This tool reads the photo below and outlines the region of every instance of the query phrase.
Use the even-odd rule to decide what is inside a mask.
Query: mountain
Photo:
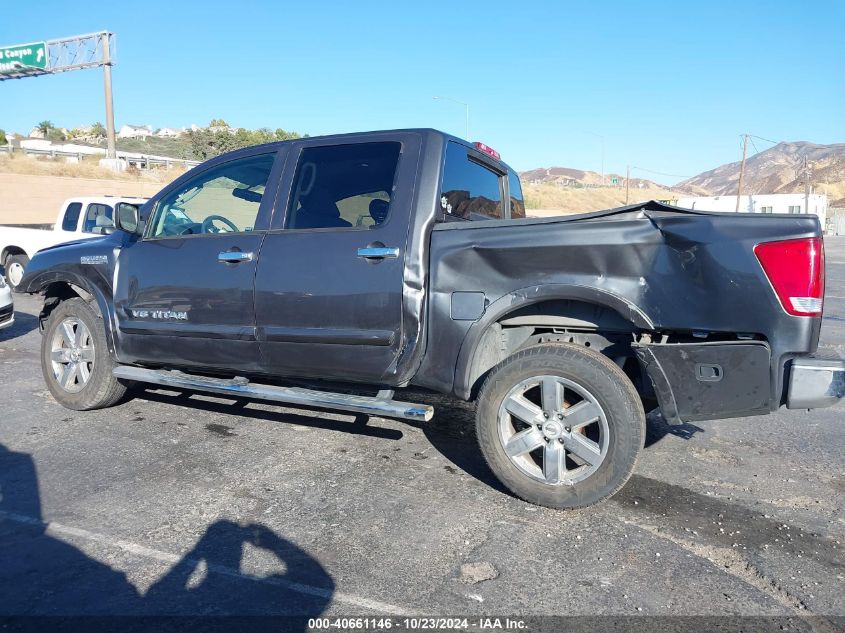
[[[817,193],[828,193],[830,206],[845,206],[845,143],[826,145],[820,145],[802,141],[779,143],[746,159],[743,193],[759,194],[766,193],[795,193],[804,191],[803,161],[806,156],[811,172],[810,181]],[[699,188],[713,195],[736,195],[741,162],[737,161],[707,171],[677,184],[674,188],[681,189]]]
[[[543,184],[557,184],[563,186],[602,186],[602,175],[596,172],[563,167],[551,167],[547,168],[538,168],[519,173],[522,182],[538,185]],[[633,188],[664,189],[668,190],[669,188],[646,179],[636,178],[631,178],[630,186]],[[604,186],[624,186],[624,176],[607,172],[604,176]],[[616,179],[616,185],[614,185],[614,179]]]

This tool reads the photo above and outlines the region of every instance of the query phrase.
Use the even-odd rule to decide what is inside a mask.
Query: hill
[[[522,183],[535,184],[556,184],[560,186],[579,187],[590,187],[611,186],[614,180],[620,185],[624,187],[624,176],[612,173],[605,174],[602,182],[602,175],[596,172],[563,167],[551,167],[547,168],[538,168],[519,173]],[[631,178],[630,188],[642,188],[669,189],[650,180],[638,178]]]
[[[520,173],[528,214],[545,216],[588,212],[607,209],[624,205],[626,200],[625,181],[624,176],[612,173],[604,174],[604,184],[602,184],[602,175],[596,172],[558,166],[554,167],[533,169]],[[681,192],[644,178],[631,178],[628,200],[631,204],[653,199],[668,200],[678,197]]]
[[[808,160],[811,171],[811,181],[817,193],[827,193],[831,206],[845,206],[845,143],[826,145],[820,145],[802,141],[783,142],[747,158],[743,189],[745,193],[795,193],[804,191],[804,180],[802,169],[804,157]],[[678,183],[675,187],[681,189],[700,188],[714,195],[736,195],[741,162],[738,161],[720,166]]]
[[[565,187],[554,184],[540,184],[524,183],[523,190],[526,204],[527,214],[531,216],[545,216],[591,212],[622,206],[625,204],[625,187]],[[629,189],[629,204],[655,199],[660,200],[670,200],[677,197],[681,194],[662,187],[646,187]]]
[[[174,138],[149,137],[145,139],[121,138],[116,138],[116,149],[121,151],[134,152],[153,155],[166,156],[179,159],[196,160],[190,139],[186,135]],[[97,146],[105,148],[106,143],[104,138]]]

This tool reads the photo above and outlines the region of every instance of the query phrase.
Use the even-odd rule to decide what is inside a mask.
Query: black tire
[[[63,302],[51,313],[42,338],[41,355],[43,376],[52,395],[62,406],[74,410],[90,410],[108,407],[115,404],[125,395],[126,387],[111,374],[115,364],[108,349],[103,322],[95,308],[81,298],[74,298]],[[69,389],[63,386],[54,368],[53,355],[57,337],[64,343],[68,338],[64,333],[65,324],[77,322],[74,332],[80,332],[78,324],[82,324],[87,330],[84,346],[77,348],[66,346],[68,359],[75,348],[87,353],[75,365],[85,364],[87,379],[83,381],[82,372],[77,370],[70,376]],[[67,376],[66,372],[72,363],[57,363],[63,370],[61,377]],[[92,362],[85,362],[90,357]],[[61,327],[63,332],[57,334]]]
[[[640,398],[630,380],[616,364],[600,354],[580,346],[567,343],[533,345],[510,356],[493,369],[485,379],[478,398],[476,429],[481,451],[494,474],[510,491],[530,503],[560,509],[578,508],[595,504],[615,494],[631,476],[645,439],[645,417]],[[564,405],[548,419],[540,396],[535,410],[543,412],[537,424],[526,424],[509,413],[500,421],[500,411],[504,412],[506,397],[510,407],[515,395],[523,394],[524,399],[538,398],[541,391],[521,391],[536,377],[551,376],[550,384],[558,384],[555,379],[560,378],[582,389],[593,398],[585,404],[604,416],[590,425],[603,425],[600,437],[594,444],[605,447],[592,466],[586,461],[574,461],[566,442],[581,442],[576,426],[565,426],[567,387],[561,392]],[[563,470],[564,476],[552,474],[550,479],[559,483],[549,483],[532,476],[531,469],[537,467],[544,478],[547,450],[562,450],[554,441],[565,447],[563,465],[573,464],[572,471]],[[506,453],[505,446],[514,436],[504,437],[514,420],[523,425],[522,431],[533,434],[526,438],[526,445],[541,442],[532,452],[524,452],[513,458]],[[584,478],[573,483],[561,483],[568,473],[577,473],[578,466]],[[572,391],[571,401],[580,400],[579,391]],[[545,426],[550,419],[559,420],[549,427]],[[586,437],[588,427],[579,432]]]
[[[26,255],[20,254],[8,256],[4,264],[5,280],[13,292],[18,292],[18,290],[20,279],[11,274],[9,270],[19,266],[24,272],[30,261]]]

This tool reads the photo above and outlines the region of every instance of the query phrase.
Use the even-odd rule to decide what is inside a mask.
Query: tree
[[[64,141],[68,139],[65,134],[62,130],[55,128],[51,128],[48,132],[46,138],[52,141]]]
[[[221,128],[228,128],[230,127],[226,121],[221,118],[215,118],[210,121],[209,127],[214,128],[218,127]]]
[[[196,159],[204,160],[232,150],[264,143],[295,138],[299,138],[298,134],[288,132],[280,128],[274,131],[269,128],[263,128],[256,130],[250,130],[243,128],[235,129],[218,127],[214,124],[223,120],[214,120],[208,128],[188,131],[187,137],[190,144],[191,152]]]
[[[0,145],[6,145],[8,142],[5,131],[6,130],[0,129]]]
[[[47,138],[51,130],[55,128],[52,122],[48,120],[46,120],[37,124],[36,129],[42,134],[44,138]]]
[[[99,138],[105,137],[107,133],[106,128],[99,122],[95,122],[91,127],[91,134],[96,137]]]

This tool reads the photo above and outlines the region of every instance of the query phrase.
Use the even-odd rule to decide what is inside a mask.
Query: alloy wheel
[[[67,317],[61,322],[53,335],[51,343],[51,353],[50,357],[53,374],[59,386],[66,391],[73,393],[81,391],[89,381],[94,367],[95,353],[92,334],[86,325],[79,319],[72,317]]]
[[[510,390],[500,406],[498,417],[499,439],[506,454],[514,466],[533,479],[551,485],[571,485],[592,475],[602,464],[607,454],[609,441],[609,427],[606,415],[595,396],[583,386],[560,376],[544,375],[523,380]]]

